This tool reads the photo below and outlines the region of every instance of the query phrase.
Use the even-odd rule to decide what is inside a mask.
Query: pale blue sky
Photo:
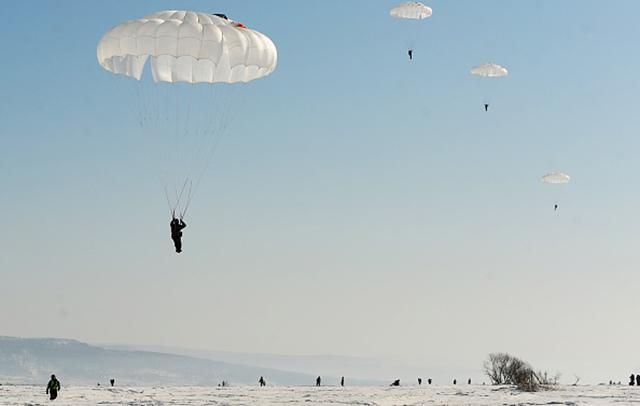
[[[0,239],[0,335],[61,336],[97,342],[140,343],[226,350],[304,354],[321,353],[390,357],[425,366],[437,362],[475,368],[490,351],[512,351],[537,365],[598,380],[622,379],[640,365],[626,354],[639,336],[637,275],[640,194],[638,188],[640,34],[638,1],[430,1],[434,17],[410,28],[387,15],[395,0],[311,1],[22,1],[4,4],[5,20],[0,27],[0,201],[5,227]],[[100,69],[94,47],[112,25],[160,10],[177,9],[223,12],[270,36],[279,49],[279,65],[274,75],[245,87],[247,95],[190,211],[181,257],[172,252],[165,201],[160,186],[149,167],[149,137],[142,136],[133,118],[136,102],[127,97],[127,83]],[[509,67],[509,77],[488,83],[467,73],[472,65],[490,61]],[[540,183],[541,175],[557,169],[572,174],[572,183],[561,189]],[[415,61],[407,62],[406,39],[415,38]],[[492,101],[490,113],[481,110],[488,93]],[[557,198],[561,210],[552,212]]]

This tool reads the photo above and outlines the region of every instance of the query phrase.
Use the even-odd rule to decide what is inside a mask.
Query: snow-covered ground
[[[454,386],[390,387],[269,387],[263,388],[242,386],[225,388],[172,386],[160,387],[118,387],[114,388],[96,387],[64,386],[54,404],[61,405],[284,405],[377,405],[381,406],[400,405],[609,405],[640,404],[640,388],[624,386],[561,386],[557,390],[534,393],[523,393],[504,387],[458,385]],[[0,405],[52,405],[44,391],[44,386],[8,385],[0,387]]]

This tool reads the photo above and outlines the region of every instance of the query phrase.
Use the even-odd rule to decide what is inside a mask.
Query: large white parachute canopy
[[[429,7],[419,2],[415,1],[409,1],[401,4],[395,7],[390,10],[390,14],[392,17],[404,19],[424,19],[430,17],[432,14],[432,9]]]
[[[103,68],[111,72],[128,76],[140,80],[146,62],[151,57],[151,69],[154,81],[173,82],[204,83],[228,82],[226,83],[246,82],[263,77],[274,71],[277,63],[277,50],[272,41],[266,36],[224,16],[190,11],[161,11],[138,20],[127,21],[114,27],[103,36],[98,45],[97,50],[98,61]]]
[[[554,172],[547,174],[542,177],[542,181],[546,183],[553,184],[564,184],[569,183],[570,179],[570,176],[564,173],[560,172]]]
[[[136,107],[140,127],[148,138],[149,162],[157,157],[158,175],[163,184],[170,212],[180,217],[184,216],[221,139],[232,118],[243,111],[236,106],[237,92],[246,91],[239,84],[262,78],[272,73],[277,66],[277,48],[267,36],[221,14],[212,14],[200,12],[168,10],[154,13],[140,19],[127,21],[112,28],[102,37],[97,46],[97,58],[100,65],[109,72],[137,80],[122,86],[124,91],[136,91],[136,95],[124,98]],[[158,151],[158,157],[151,153],[152,149]]]
[[[500,65],[492,63],[487,63],[483,64],[477,65],[471,68],[471,74],[477,76],[493,78],[504,77],[508,75],[508,70],[504,67]]]

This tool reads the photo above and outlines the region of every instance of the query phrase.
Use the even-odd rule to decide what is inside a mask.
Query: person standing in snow
[[[59,382],[54,374],[52,374],[51,377],[50,381],[48,382],[46,390],[46,394],[50,394],[50,400],[55,400],[57,397],[58,391],[59,391],[61,387],[60,382]]]

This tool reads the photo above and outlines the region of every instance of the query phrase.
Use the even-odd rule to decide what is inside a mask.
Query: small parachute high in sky
[[[404,19],[419,19],[419,20],[427,18],[432,15],[432,9],[429,7],[419,2],[415,1],[410,1],[398,5],[390,10],[390,14],[392,17]]]
[[[236,107],[226,92],[238,89],[241,84],[268,76],[275,70],[277,63],[277,49],[273,42],[265,35],[229,18],[224,14],[214,14],[192,11],[167,10],[154,13],[140,19],[126,21],[114,27],[104,34],[97,46],[97,58],[100,65],[109,72],[136,80],[121,87],[137,91],[138,104],[131,95],[123,100],[131,99],[132,109],[137,110],[139,123],[148,138],[149,149],[157,149],[160,155],[158,173],[164,187],[169,213],[183,218],[218,145],[221,135],[225,131],[231,116],[242,115],[245,111]]]
[[[417,1],[410,1],[397,5],[390,10],[390,16],[396,18],[406,20],[422,20],[431,17],[432,13],[432,9],[429,7]],[[417,32],[412,35],[414,38],[407,41],[408,55],[410,60],[413,60],[413,57],[417,33]]]
[[[508,70],[504,67],[497,64],[489,63],[485,63],[487,64],[482,64],[474,66],[471,70],[471,74],[477,76],[493,78],[499,77],[503,77],[508,75]]]
[[[554,172],[547,174],[542,177],[542,181],[546,183],[553,184],[564,184],[569,183],[570,179],[570,176],[564,173],[560,172]]]
[[[497,78],[506,77],[508,74],[508,69],[500,65],[492,63],[486,63],[472,67],[470,73],[475,76],[486,78]],[[484,107],[486,112],[488,111],[489,105],[488,97],[485,97]]]
[[[542,176],[542,180],[544,183],[557,185],[566,184],[571,180],[570,176],[564,173],[560,172],[553,172]],[[554,211],[558,211],[559,205],[557,200],[554,206]]]

